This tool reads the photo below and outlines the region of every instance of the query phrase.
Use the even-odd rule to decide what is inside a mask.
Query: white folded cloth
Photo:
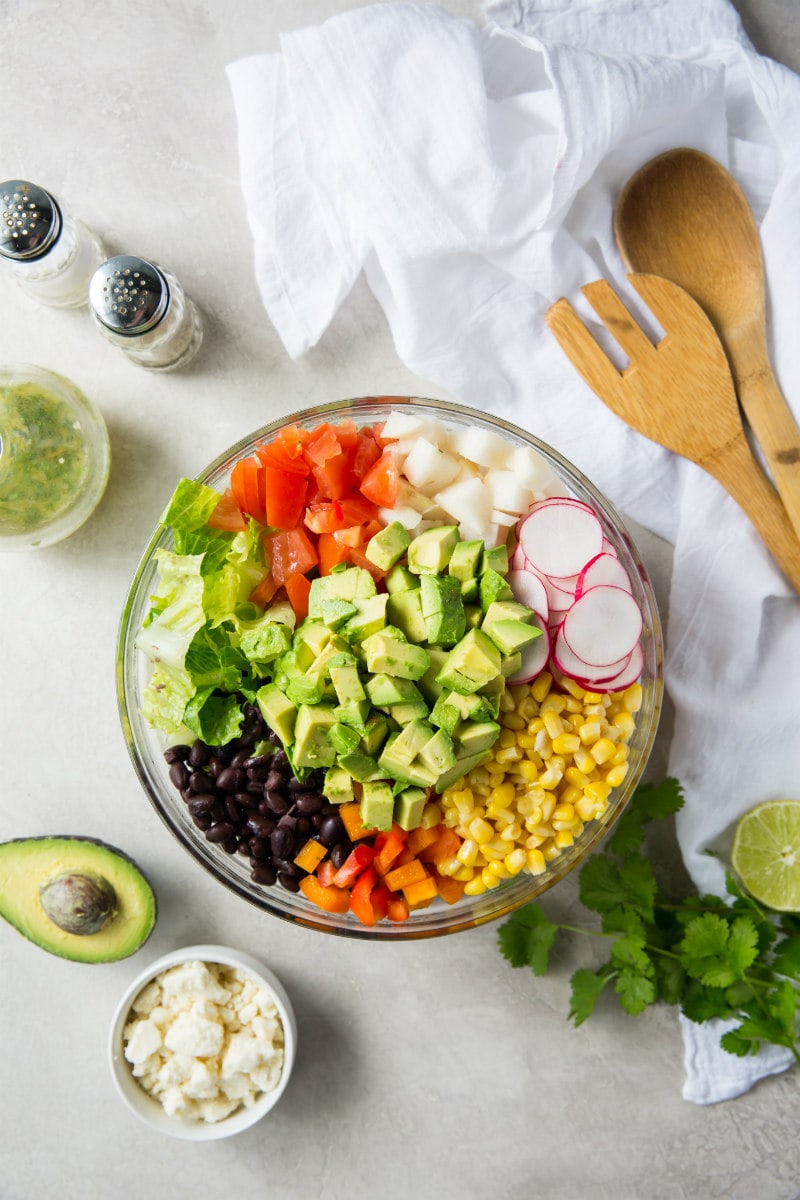
[[[777,377],[800,418],[800,152],[800,78],[754,51],[725,0],[487,0],[485,28],[426,4],[378,4],[281,37],[280,53],[246,58],[227,68],[237,115],[242,185],[254,241],[255,269],[264,304],[290,355],[299,356],[319,339],[362,270],[386,315],[399,356],[411,370],[450,391],[459,401],[513,420],[550,443],[576,464],[625,512],[675,545],[666,639],[666,683],[677,713],[668,769],[686,789],[677,832],[687,867],[699,889],[724,894],[724,867],[705,850],[724,842],[740,813],[762,800],[800,794],[800,603],[739,508],[705,472],[630,431],[582,383],[543,323],[547,306],[564,294],[588,317],[577,288],[602,275],[632,298],[612,235],[612,209],[621,185],[643,162],[673,145],[693,145],[727,164],[744,188],[760,223],[768,279],[770,344]],[[718,1028],[683,1021],[687,1099],[704,1104],[734,1096],[792,1060],[779,1050],[741,1061],[718,1049]]]

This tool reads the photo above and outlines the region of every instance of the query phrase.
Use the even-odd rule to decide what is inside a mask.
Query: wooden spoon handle
[[[746,513],[777,563],[796,591],[800,592],[800,544],[779,497],[751,453],[743,432],[701,465],[720,482]]]
[[[800,539],[800,431],[767,363],[763,362],[759,367],[736,379],[739,401],[765,457],[776,486],[796,535]]]

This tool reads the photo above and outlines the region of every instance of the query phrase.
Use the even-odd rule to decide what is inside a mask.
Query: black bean
[[[281,858],[276,858],[273,854],[272,863],[278,872],[284,874],[292,876],[300,876],[300,870],[294,862],[290,860]]]
[[[227,820],[227,812],[223,800],[217,796],[214,800],[214,804],[210,810],[213,822],[219,822]]]
[[[326,817],[317,831],[318,840],[327,847],[332,847],[337,843],[341,841],[345,833],[344,826],[340,816],[338,814]]]
[[[298,780],[296,777],[292,776],[288,781],[287,787],[290,792],[297,793],[303,792],[308,790],[307,782]]]
[[[206,831],[211,827],[212,821],[211,813],[200,813],[191,817],[196,827],[202,831]]]
[[[214,782],[211,777],[205,771],[199,770],[193,770],[189,777],[188,785],[190,789],[196,793],[205,793],[213,786]]]
[[[250,848],[250,843],[246,840],[238,840],[236,852],[241,856],[249,858],[251,853]]]
[[[282,746],[282,742],[278,734],[274,730],[270,730],[267,735],[267,740],[273,745],[279,748],[283,747]]]
[[[243,764],[244,768],[249,771],[257,767],[266,766],[270,766],[272,755],[270,754],[259,754],[247,758]]]
[[[274,831],[275,827],[275,823],[271,819],[263,817],[259,814],[250,812],[247,816],[246,827],[252,834],[260,837],[269,838]]]
[[[279,827],[275,828],[270,836],[270,843],[273,856],[279,858],[284,858],[292,851],[294,839],[292,833],[286,829]]]
[[[268,840],[260,836],[255,836],[250,838],[248,844],[250,854],[255,860],[264,861],[270,859],[270,846]]]
[[[320,812],[313,815],[310,819],[312,827],[316,830],[320,828],[327,818],[323,812]]]
[[[174,786],[179,790],[183,790],[187,788],[189,783],[189,773],[184,763],[180,760],[176,760],[169,766],[169,777]]]
[[[212,757],[208,765],[208,772],[212,779],[216,779],[220,772],[224,769],[224,765],[219,757]]]
[[[249,751],[243,749],[236,752],[233,756],[230,763],[230,768],[243,768],[249,757]]]
[[[280,873],[277,877],[278,881],[285,890],[296,894],[300,889],[300,882],[299,878],[291,876],[285,873]]]
[[[216,779],[216,783],[218,787],[227,792],[232,793],[243,790],[246,780],[246,776],[244,772],[234,767],[228,766],[219,773]]]
[[[306,791],[295,794],[295,805],[298,812],[305,816],[309,816],[321,811],[324,802],[322,797],[318,793]]]
[[[225,842],[235,834],[233,826],[228,822],[221,821],[213,824],[206,833],[207,840],[213,843],[220,843]]]
[[[308,835],[312,829],[312,824],[311,819],[304,817],[299,817],[296,822],[295,828],[295,832],[298,837]]]
[[[286,770],[289,766],[289,762],[286,753],[282,748],[277,748],[273,756],[273,765],[276,770]]]
[[[186,759],[190,752],[190,747],[182,744],[177,744],[167,749],[164,753],[164,758],[169,765]]]
[[[241,792],[237,792],[234,798],[239,805],[247,809],[258,808],[260,794],[253,793],[246,790]]]
[[[264,800],[269,810],[277,815],[283,814],[287,812],[289,805],[285,796],[282,792],[271,789],[265,787],[264,794]]]
[[[207,793],[193,796],[188,803],[189,812],[194,816],[200,813],[209,813],[212,809],[216,802],[215,797]]]
[[[188,761],[193,768],[203,767],[207,764],[211,756],[210,748],[202,739],[197,739],[189,750]]]
[[[235,827],[241,822],[243,815],[243,811],[241,806],[234,797],[228,796],[225,801],[225,805],[228,817]]]
[[[180,793],[183,800],[188,804],[189,800],[192,799],[195,793],[189,788],[185,788],[187,789],[182,789]]]
[[[260,864],[253,865],[251,872],[251,879],[257,883],[266,886],[271,886],[275,884],[276,880],[276,872],[272,866],[266,863]]]
[[[275,771],[271,765],[264,783],[265,790],[280,790],[284,785],[284,777],[281,772]]]
[[[231,836],[222,843],[222,848],[227,854],[232,855],[237,851],[239,844],[235,831]]]
[[[330,858],[333,865],[337,870],[343,865],[349,855],[351,848],[349,844],[344,842],[337,842],[332,848],[330,854]]]
[[[272,774],[272,771],[268,761],[259,761],[255,760],[251,765],[243,764],[243,767],[246,771],[248,779],[252,782],[263,784],[267,784]],[[277,783],[272,786],[280,786],[280,778],[276,774]]]

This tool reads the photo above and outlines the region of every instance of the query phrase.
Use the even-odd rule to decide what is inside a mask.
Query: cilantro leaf
[[[628,969],[620,971],[615,982],[615,990],[620,998],[620,1002],[625,1011],[634,1016],[639,1015],[647,1006],[656,1000],[656,991],[653,981],[642,973]]]
[[[776,973],[800,980],[800,937],[787,937],[777,944],[773,952],[772,967]]]
[[[644,838],[644,819],[640,811],[632,804],[622,814],[618,820],[613,834],[608,843],[608,848],[610,852],[622,858],[640,851]]]
[[[659,784],[640,784],[637,788],[631,803],[619,819],[615,830],[608,844],[608,848],[611,853],[623,858],[639,851],[644,838],[644,825],[654,819],[663,819],[673,815],[682,807],[683,802],[682,791],[676,779],[668,778]]]
[[[592,1013],[597,999],[613,974],[606,969],[597,972],[583,968],[576,971],[571,978],[571,999],[568,1017],[574,1021],[576,1027],[581,1025]]]
[[[725,989],[709,987],[705,987],[696,980],[689,980],[684,988],[681,1003],[681,1010],[687,1018],[697,1023],[703,1023],[716,1017],[723,1018],[730,1017],[734,1011],[728,999]]]
[[[654,914],[654,904],[657,891],[657,885],[650,861],[640,857],[631,857],[624,862],[620,869],[620,878],[625,890],[626,903],[647,921],[652,921]]]
[[[610,959],[613,966],[618,969],[629,968],[649,976],[653,975],[653,965],[645,949],[645,937],[634,934],[628,934],[616,939],[611,948]]]
[[[659,956],[653,960],[654,970],[654,980],[658,997],[669,1004],[679,1004],[686,979],[686,974],[681,964],[674,959],[668,959]]]
[[[730,925],[724,918],[713,913],[706,913],[695,918],[686,927],[683,939],[678,947],[687,973],[709,987],[724,988],[741,978],[745,970],[756,959],[758,936],[754,922],[748,917],[739,916]]]
[[[739,1026],[722,1034],[720,1041],[722,1048],[729,1053],[741,1057],[758,1054],[761,1038],[749,1036],[743,1032],[743,1027]]]
[[[530,966],[534,974],[538,976],[545,974],[548,965],[549,955],[558,927],[549,920],[539,905],[530,903],[517,910],[498,930],[498,936],[501,952],[513,967]]]
[[[606,856],[599,855],[590,859],[581,871],[579,887],[581,901],[588,908],[599,913],[610,913],[617,909],[629,910],[647,920],[652,920],[654,903],[657,887],[650,862],[637,856],[628,859],[619,867]]]

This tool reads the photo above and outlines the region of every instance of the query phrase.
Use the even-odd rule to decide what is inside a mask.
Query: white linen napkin
[[[769,323],[773,361],[784,391],[800,417],[800,291],[796,283],[800,261],[800,78],[754,51],[725,0],[487,0],[485,29],[429,5],[388,3],[362,8],[281,38],[280,54],[248,57],[227,68],[237,115],[242,185],[254,241],[256,273],[264,304],[290,355],[299,356],[318,340],[362,270],[387,316],[398,353],[410,369],[446,388],[460,401],[514,420],[555,446],[597,483],[619,508],[675,545],[666,641],[666,682],[677,712],[669,768],[687,792],[677,832],[688,869],[700,890],[724,893],[724,867],[705,850],[725,840],[740,813],[762,800],[798,794],[800,775],[800,695],[795,678],[800,659],[800,604],[739,508],[708,475],[629,430],[584,386],[545,327],[543,313],[562,294],[588,317],[578,286],[605,275],[634,302],[612,235],[612,208],[621,185],[640,164],[672,145],[695,145],[728,165],[747,193],[761,226],[770,300]],[[704,1104],[738,1095],[759,1078],[788,1066],[792,1058],[780,1051],[741,1061],[718,1049],[719,1029],[683,1021],[687,1099]]]

